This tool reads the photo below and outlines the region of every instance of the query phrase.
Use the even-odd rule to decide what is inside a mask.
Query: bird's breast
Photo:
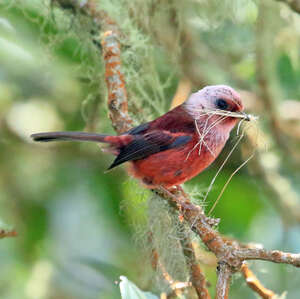
[[[161,185],[166,187],[170,187],[174,185],[178,185],[190,179],[200,173],[214,161],[222,149],[227,139],[212,130],[212,131],[204,136],[197,133],[193,134],[191,141],[180,147],[164,151],[151,155],[144,159],[133,161],[132,163],[130,172],[136,177],[140,178],[150,187]]]

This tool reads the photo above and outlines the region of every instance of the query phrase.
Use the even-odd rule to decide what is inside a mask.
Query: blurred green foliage
[[[90,33],[97,30],[89,19],[67,10],[63,10],[45,0],[3,0],[0,5],[0,158],[0,222],[17,229],[18,237],[0,240],[0,296],[5,299],[26,298],[120,298],[120,293],[115,282],[124,274],[142,289],[158,292],[165,288],[155,282],[155,274],[150,265],[147,232],[150,223],[161,230],[161,246],[172,252],[172,243],[168,243],[168,235],[174,234],[161,219],[173,221],[166,206],[161,205],[158,213],[148,192],[126,175],[122,168],[105,173],[113,157],[103,154],[95,144],[67,144],[35,145],[28,139],[31,133],[50,130],[82,130],[113,133],[107,114],[103,64],[98,43],[93,43]],[[119,24],[124,35],[122,42],[123,71],[126,78],[131,110],[136,123],[153,118],[167,111],[180,79],[193,73],[199,82],[193,81],[193,89],[200,89],[202,83],[224,83],[249,90],[257,90],[255,51],[257,30],[256,24],[260,6],[259,1],[168,1],[109,0],[97,2]],[[277,213],[263,191],[262,182],[243,169],[233,179],[213,213],[215,217],[222,218],[218,229],[223,233],[246,242],[260,242],[270,248],[300,251],[299,227],[283,228]],[[300,62],[299,58],[300,18],[286,6],[267,0],[268,9],[265,45],[268,55],[267,62],[271,83],[276,87],[278,103],[287,99],[300,100]],[[251,265],[265,285],[279,293],[289,289],[288,298],[299,298],[298,269],[254,261]],[[186,184],[186,189],[196,193],[195,199],[208,211],[230,174],[243,160],[238,151],[231,159],[218,178],[206,202],[202,203],[202,198],[224,155],[205,172]],[[237,276],[233,283],[231,298],[254,298],[243,279]],[[193,37],[193,57],[181,56],[186,50],[181,36],[188,32]],[[214,285],[216,277],[214,269],[203,266],[209,281]],[[168,264],[180,278],[179,267],[169,259]],[[224,150],[226,155],[233,143],[229,143]],[[286,168],[287,176],[295,176]]]

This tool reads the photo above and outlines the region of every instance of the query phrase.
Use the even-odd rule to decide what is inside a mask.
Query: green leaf
[[[159,298],[155,295],[149,292],[144,292],[139,289],[135,284],[130,281],[124,276],[120,276],[120,281],[121,279],[120,286],[120,290],[122,299],[157,299]]]

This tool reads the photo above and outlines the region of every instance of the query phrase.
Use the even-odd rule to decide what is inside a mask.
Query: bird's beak
[[[250,114],[247,114],[243,112],[229,112],[228,115],[229,117],[238,118],[242,119],[246,121],[251,121],[252,117]]]
[[[245,113],[246,112],[241,112],[240,114],[240,118],[244,119],[246,121],[250,121],[251,120],[251,116],[250,115]]]
[[[246,121],[254,121],[258,120],[259,117],[251,114],[243,113],[245,112],[239,112],[241,113],[236,113],[235,116],[236,117],[240,118]]]
[[[238,118],[247,121],[251,121],[259,119],[257,118],[259,117],[249,114],[244,113],[246,112],[235,112],[227,111],[213,110],[203,109],[202,111],[213,114],[218,115],[235,118]]]

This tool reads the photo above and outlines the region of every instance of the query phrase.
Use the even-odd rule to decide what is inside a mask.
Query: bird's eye
[[[217,99],[216,101],[216,105],[218,109],[225,110],[229,107],[228,103],[223,99]]]

